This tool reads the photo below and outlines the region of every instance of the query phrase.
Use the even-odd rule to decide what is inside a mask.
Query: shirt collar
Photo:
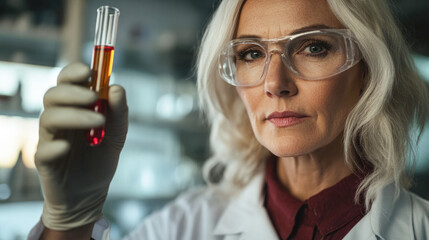
[[[352,173],[333,186],[322,191],[309,199],[308,200],[309,208],[315,213],[317,220],[317,225],[321,235],[326,235],[340,228],[357,217],[362,217],[365,213],[364,199],[362,197],[357,205],[354,200],[357,189],[362,179]],[[331,213],[335,212],[335,214]]]
[[[276,229],[281,239],[287,239],[291,234],[295,224],[296,217],[299,211],[304,205],[304,203],[295,198],[290,194],[287,191],[283,186],[278,179],[277,174],[277,159],[272,157],[267,160],[265,179],[266,177],[266,193],[265,206]]]
[[[333,186],[322,191],[303,202],[293,197],[283,186],[277,178],[277,158],[269,158],[267,164],[266,173],[267,193],[266,206],[272,221],[283,240],[290,236],[296,222],[296,218],[299,210],[305,207],[314,215],[315,223],[321,235],[325,235],[337,230],[357,217],[365,214],[365,210],[362,199],[359,204],[354,204],[354,199],[357,188],[361,181],[361,178],[353,174],[349,175]]]

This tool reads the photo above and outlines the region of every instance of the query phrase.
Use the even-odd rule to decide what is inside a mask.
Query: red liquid
[[[87,131],[86,132],[85,136],[87,141],[91,146],[95,146],[101,143],[102,139],[103,139],[105,134],[105,130],[104,126],[97,128],[93,128]],[[98,99],[90,108],[91,109],[106,116],[107,112],[108,103],[107,100],[102,99]]]
[[[91,78],[89,85],[90,90],[92,90],[98,93],[98,100],[90,108],[97,112],[102,113],[105,117],[107,113],[108,101],[108,97],[109,83],[112,70],[113,59],[114,53],[114,47],[110,46],[95,46],[94,48],[92,65],[91,67],[93,72]],[[87,141],[89,145],[94,146],[99,145],[102,141],[104,137],[105,133],[104,126],[98,128],[94,128],[87,131],[85,135]]]

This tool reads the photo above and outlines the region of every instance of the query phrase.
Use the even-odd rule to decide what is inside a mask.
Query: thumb
[[[108,98],[109,105],[109,109],[107,114],[106,125],[106,137],[111,138],[111,141],[115,142],[122,147],[125,140],[128,128],[128,107],[126,97],[125,89],[118,85],[112,85],[109,89],[109,100]]]
[[[125,90],[122,86],[118,85],[111,85],[109,89],[109,104],[112,115],[112,117],[117,118],[115,117],[120,117],[120,115],[128,117],[128,109]]]

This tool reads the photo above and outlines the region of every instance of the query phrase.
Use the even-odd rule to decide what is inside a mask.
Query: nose
[[[289,69],[285,65],[283,61],[281,53],[276,51],[277,52],[272,52],[269,61],[267,68],[267,72],[265,76],[265,92],[268,97],[272,97],[277,96],[277,97],[290,96],[297,95],[298,89],[292,76],[293,76]]]

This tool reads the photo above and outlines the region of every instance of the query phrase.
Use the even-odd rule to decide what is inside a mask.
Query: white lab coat
[[[148,217],[123,240],[266,240],[278,240],[276,232],[263,205],[264,194],[262,190],[263,182],[263,173],[256,176],[244,190],[235,197],[229,198],[221,195],[212,189],[204,188],[192,190],[178,198],[162,210]],[[403,189],[400,189],[399,198],[394,202],[395,188],[393,183],[384,188],[373,203],[371,209],[352,229],[343,239],[350,240],[413,240],[429,240],[429,202]],[[93,232],[93,238],[105,240],[109,239],[109,229],[106,220],[101,220],[96,225]],[[30,233],[29,239],[38,239],[43,228],[40,222]]]

